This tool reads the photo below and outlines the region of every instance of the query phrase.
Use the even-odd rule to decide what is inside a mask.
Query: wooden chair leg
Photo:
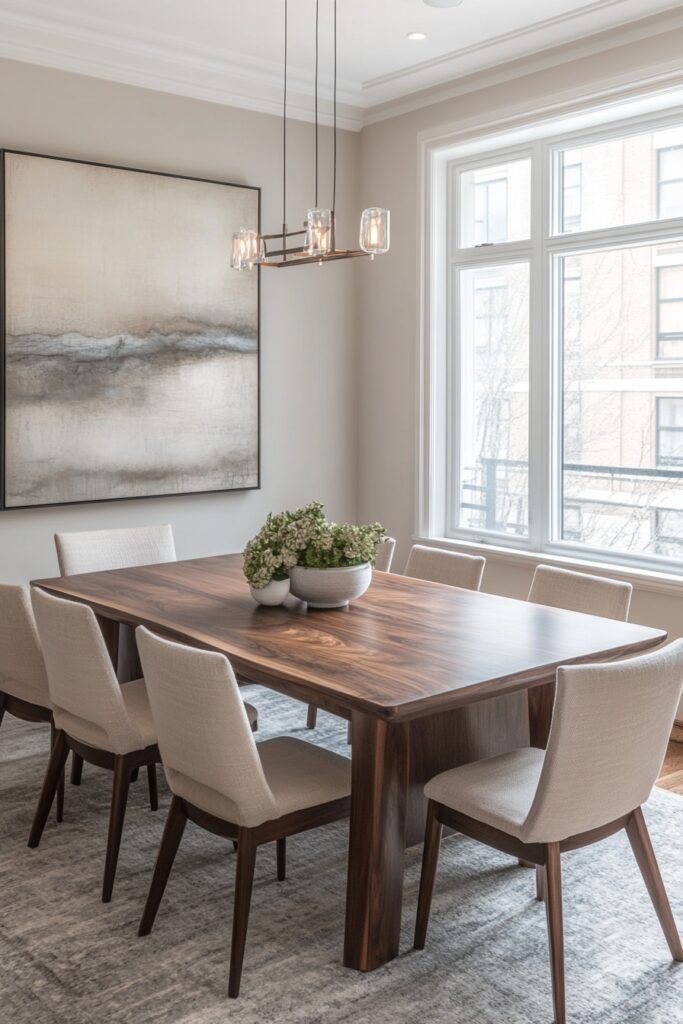
[[[130,782],[133,783],[137,782],[139,774],[139,770],[137,767],[132,770],[130,777]]]
[[[72,754],[71,773],[70,780],[72,785],[77,786],[81,785],[83,766],[83,758],[74,751]]]
[[[229,998],[237,998],[239,993],[249,916],[257,846],[251,829],[240,828],[238,835],[238,842],[233,921],[228,994]]]
[[[172,799],[155,865],[152,881],[137,935],[144,936],[151,932],[155,919],[184,831],[187,820],[181,801],[175,795]]]
[[[286,877],[286,838],[277,839],[276,845],[277,849],[277,881],[284,881]]]
[[[57,730],[49,761],[47,770],[41,793],[35,813],[28,843],[30,848],[38,847],[53,802],[59,786],[60,779],[63,778],[64,768],[69,753],[69,749],[63,730]]]
[[[670,950],[673,960],[683,962],[683,948],[656,859],[642,811],[639,807],[633,814],[626,829],[631,846]]]
[[[433,893],[442,835],[442,826],[437,817],[435,804],[430,800],[428,807],[419,894],[414,940],[414,949],[424,949]]]
[[[318,710],[316,706],[312,705],[308,705],[307,718],[307,722],[306,724],[308,729],[313,729],[316,727]]]
[[[3,720],[6,708],[7,698],[5,693],[0,692],[0,726]]]
[[[539,902],[542,902],[545,898],[545,886],[546,882],[545,877],[545,868],[540,865],[536,865],[536,897]]]
[[[563,919],[560,846],[557,842],[547,846],[547,858],[545,870],[545,879],[546,911],[548,928],[554,1011],[554,1024],[566,1024]]]
[[[59,778],[57,792],[57,796],[56,819],[59,824],[63,821],[64,799],[65,791],[65,770],[63,769]],[[53,748],[56,736],[56,728],[53,720],[51,721],[50,736],[50,750]]]
[[[107,903],[111,900],[127,803],[128,793],[131,777],[131,771],[128,760],[125,755],[117,755],[115,759],[112,797],[110,811],[109,827],[102,893],[102,902]]]
[[[153,811],[158,811],[158,795],[157,782],[156,765],[154,764],[147,765],[148,784],[150,805],[150,809]]]

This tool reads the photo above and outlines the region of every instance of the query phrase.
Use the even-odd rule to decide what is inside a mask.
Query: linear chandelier
[[[388,210],[376,206],[363,210],[360,223],[359,249],[337,248],[336,241],[337,120],[337,0],[333,0],[334,30],[333,105],[333,169],[331,209],[318,207],[318,168],[319,134],[318,106],[319,0],[316,0],[315,25],[315,204],[309,211],[302,230],[289,231],[286,221],[287,179],[287,98],[288,0],[284,0],[284,79],[283,102],[283,210],[281,230],[274,233],[262,234],[257,231],[243,228],[233,235],[231,265],[236,270],[250,269],[256,266],[285,267],[367,256],[373,257],[388,252],[390,243],[390,215]]]

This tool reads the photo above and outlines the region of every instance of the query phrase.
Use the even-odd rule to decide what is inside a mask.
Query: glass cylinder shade
[[[232,235],[232,246],[231,265],[233,269],[239,270],[250,269],[263,258],[263,242],[256,231],[243,229]]]
[[[309,209],[307,215],[306,250],[310,256],[322,256],[331,251],[332,223],[332,211],[328,209]]]
[[[386,209],[374,207],[364,210],[361,217],[359,245],[361,249],[372,256],[386,253],[390,247],[390,212]]]

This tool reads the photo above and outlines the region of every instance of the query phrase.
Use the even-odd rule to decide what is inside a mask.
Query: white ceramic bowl
[[[325,609],[345,607],[353,600],[361,596],[368,588],[372,579],[372,568],[369,561],[356,566],[322,569],[299,566],[292,567],[289,571],[290,579],[290,591],[295,597],[307,602],[310,607]]]

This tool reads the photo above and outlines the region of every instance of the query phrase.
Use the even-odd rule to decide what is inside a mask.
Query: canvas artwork
[[[3,506],[10,508],[250,488],[259,486],[259,340],[258,273],[232,273],[229,264],[231,235],[244,224],[259,223],[259,189],[9,152],[4,153],[4,273],[5,281],[3,365],[4,388]]]

